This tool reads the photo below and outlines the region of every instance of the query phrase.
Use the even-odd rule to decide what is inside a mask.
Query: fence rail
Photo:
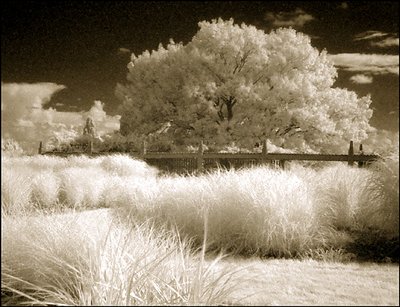
[[[125,152],[133,157],[142,159],[151,165],[156,166],[162,170],[166,171],[182,173],[183,172],[202,171],[220,166],[229,168],[234,167],[234,168],[259,164],[273,164],[282,168],[285,168],[285,161],[327,161],[348,162],[348,165],[353,165],[356,161],[360,168],[380,158],[376,155],[364,155],[361,143],[359,148],[360,154],[354,154],[353,141],[350,141],[349,149],[347,155],[343,154],[339,155],[331,154],[309,154],[287,153],[269,153],[267,147],[267,141],[265,139],[261,153],[226,153],[204,152],[203,142],[200,143],[198,152],[148,152],[146,149],[146,143],[143,143],[142,150],[138,152]],[[44,152],[42,142],[40,142],[39,149],[39,154],[62,156],[67,156],[73,154],[86,154],[92,156],[115,154],[115,152],[95,152],[93,149],[93,144],[91,140],[88,144],[84,144],[80,147],[85,151],[79,151],[78,145],[72,148],[76,151],[70,152],[55,151],[51,152]]]

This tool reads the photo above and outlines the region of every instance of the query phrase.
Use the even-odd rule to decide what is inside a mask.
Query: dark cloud
[[[307,13],[298,7],[295,11],[283,12],[277,12],[279,13],[271,12],[266,12],[265,16],[265,20],[272,24],[272,26],[279,27],[285,27],[302,28],[306,23],[310,22],[315,19],[313,16]]]

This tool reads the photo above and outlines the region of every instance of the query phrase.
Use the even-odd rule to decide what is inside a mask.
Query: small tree
[[[86,121],[86,123],[83,130],[83,135],[85,135],[90,136],[94,138],[95,136],[95,127],[92,119],[90,118],[92,117],[88,117]]]

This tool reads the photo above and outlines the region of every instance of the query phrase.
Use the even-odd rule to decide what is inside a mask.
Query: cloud
[[[399,46],[399,38],[390,37],[388,38],[384,38],[386,39],[376,42],[370,42],[371,46],[374,46],[383,48],[395,46]]]
[[[96,100],[93,106],[88,112],[59,112],[52,108],[44,110],[43,105],[50,100],[55,93],[66,88],[65,86],[53,83],[37,83],[33,84],[23,83],[2,83],[1,88],[1,134],[2,138],[14,138],[28,152],[36,152],[39,142],[48,140],[55,132],[61,129],[78,129],[81,131],[87,116],[92,116],[94,120],[98,133],[108,133],[119,128],[119,116],[108,116],[103,109],[104,104]]]
[[[131,50],[127,48],[122,47],[118,49],[118,53],[122,54],[131,53]]]
[[[343,54],[329,55],[328,56],[333,62],[336,67],[349,71],[367,72],[373,74],[386,74],[390,73],[399,75],[399,55],[368,54],[350,53],[341,53]]]
[[[388,35],[388,33],[386,33],[378,31],[366,31],[355,35],[354,37],[354,41],[365,40],[369,40],[378,38],[383,37]]]
[[[271,12],[266,12],[265,16],[265,20],[272,23],[273,26],[280,27],[288,27],[290,26],[296,28],[300,28],[315,18],[298,7],[295,11],[289,12],[281,12],[277,13]]]
[[[399,46],[399,38],[398,38],[396,33],[386,33],[378,31],[367,31],[358,34],[354,36],[354,41],[356,41],[367,40],[371,46],[376,47],[385,48],[395,46]],[[381,38],[386,37],[383,39]]]
[[[372,76],[368,76],[363,74],[359,74],[352,76],[350,79],[351,82],[352,80],[352,83],[363,84],[369,84],[373,82],[373,78]]]
[[[378,129],[373,132],[369,134],[368,138],[362,142],[363,144],[364,154],[379,154],[385,156],[389,155],[393,155],[398,158],[399,152],[399,131],[390,131],[382,129]]]

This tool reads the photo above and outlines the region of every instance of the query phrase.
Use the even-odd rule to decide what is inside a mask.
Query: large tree
[[[370,127],[368,122],[372,115],[370,96],[359,98],[354,92],[333,87],[337,73],[325,50],[321,52],[311,46],[309,37],[292,29],[279,29],[268,34],[251,26],[234,24],[233,20],[225,21],[218,19],[211,22],[199,22],[200,29],[188,44],[170,42],[165,49],[160,43],[158,50],[146,51],[138,56],[132,55],[128,68],[127,83],[117,85],[116,94],[122,100],[121,111],[121,133],[127,135],[131,133],[149,135],[169,123],[167,132],[173,141],[191,143],[204,139],[211,143],[224,144],[234,142],[243,146],[251,145],[268,137],[275,145],[301,150],[324,151],[333,147],[340,148],[350,140],[359,141],[366,138]]]

